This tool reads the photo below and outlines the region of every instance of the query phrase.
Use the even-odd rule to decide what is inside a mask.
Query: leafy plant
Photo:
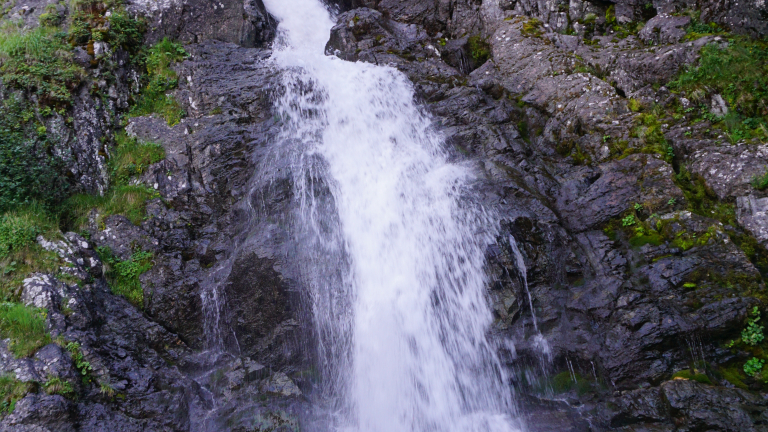
[[[51,339],[46,327],[47,310],[22,305],[24,304],[4,303],[0,305],[0,333],[5,338],[11,338],[10,350],[18,357],[26,357],[32,355],[40,348],[50,343]]]
[[[634,209],[637,211],[641,211],[643,209],[643,205],[638,203],[635,203],[634,205]]]
[[[90,375],[93,369],[90,363],[85,358],[82,352],[80,344],[76,342],[70,342],[66,344],[65,349],[69,352],[72,359],[77,369],[80,373],[82,377],[84,382],[90,382],[91,378]]]
[[[754,357],[749,360],[744,364],[743,369],[748,376],[753,377],[761,372],[765,361]]]
[[[756,305],[751,312],[752,318],[749,318],[747,322],[747,327],[742,332],[742,341],[748,345],[755,346],[764,340],[764,333],[763,335],[764,326],[757,325],[761,318],[761,313]]]
[[[124,297],[137,307],[143,307],[143,291],[139,277],[144,273],[150,270],[153,265],[153,255],[151,252],[141,251],[134,252],[129,259],[122,261],[115,257],[109,248],[103,247],[99,247],[97,252],[104,263],[108,264],[109,267],[106,274],[110,287],[113,293]]]
[[[172,126],[179,122],[185,113],[173,96],[166,93],[176,88],[178,84],[178,78],[176,73],[170,66],[174,63],[181,61],[187,57],[187,53],[180,44],[172,42],[166,38],[149,49],[144,60],[147,72],[148,81],[142,90],[141,94],[129,114],[133,116],[140,116],[155,113],[159,114]]]
[[[622,226],[626,227],[634,225],[637,223],[635,216],[636,215],[630,214],[622,219]]]

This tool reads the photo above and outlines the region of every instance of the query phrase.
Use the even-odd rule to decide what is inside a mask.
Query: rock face
[[[325,50],[328,55],[398,68],[413,82],[416,97],[432,115],[452,159],[471,163],[478,168],[477,193],[501,218],[497,242],[488,248],[489,293],[495,313],[494,335],[515,345],[502,353],[531,431],[764,430],[768,415],[762,384],[754,377],[739,378],[749,352],[730,349],[754,306],[764,306],[766,289],[756,246],[768,247],[768,197],[750,184],[768,165],[765,143],[724,144],[708,134],[709,122],[654,125],[669,147],[653,149],[643,137],[643,118],[634,104],[663,107],[687,103],[664,87],[684,67],[695,62],[703,45],[724,42],[714,35],[685,41],[689,17],[678,14],[690,7],[732,31],[764,36],[768,32],[766,3],[762,0],[617,2],[504,0],[337,0],[332,4],[340,13]],[[44,346],[31,358],[15,359],[6,341],[0,341],[0,370],[26,383],[44,383],[56,378],[75,383],[85,375],[91,384],[76,384],[79,400],[38,390],[21,399],[0,424],[0,431],[204,431],[297,430],[312,384],[311,324],[302,319],[301,253],[289,226],[295,206],[289,162],[273,157],[281,120],[271,102],[282,93],[280,73],[269,60],[276,25],[260,0],[211,2],[130,0],[126,7],[148,21],[147,44],[168,37],[184,42],[189,57],[175,66],[180,86],[172,93],[188,115],[172,128],[156,116],[130,118],[124,131],[131,136],[161,144],[167,155],[137,179],[161,195],[148,204],[146,219],[137,226],[124,216],[92,217],[86,233],[66,233],[63,240],[38,239],[38,244],[66,261],[66,281],[40,272],[23,281],[21,301],[47,310],[46,325],[57,342]],[[110,112],[127,109],[136,73],[118,50],[109,69],[94,67],[76,95],[71,126],[56,114],[47,121],[83,191],[102,192],[108,187],[106,159],[109,137],[118,126]],[[108,247],[118,260],[128,260],[138,249],[152,253],[152,269],[140,276],[144,304],[134,305],[109,291],[98,247]],[[698,198],[732,205],[724,224],[712,213],[686,211]],[[612,14],[618,24],[646,22],[637,35],[619,38],[605,20]],[[28,4],[10,12],[32,24],[46,4]],[[90,87],[108,73],[114,75],[107,98],[93,97]],[[91,55],[82,51],[83,64],[90,65]],[[705,185],[695,192],[685,181]],[[90,367],[83,376],[83,358]]]

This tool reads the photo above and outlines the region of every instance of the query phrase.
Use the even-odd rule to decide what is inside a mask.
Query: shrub
[[[753,377],[761,373],[763,366],[765,362],[764,360],[754,357],[749,360],[744,364],[743,369],[748,376]]]
[[[148,80],[135,104],[130,111],[130,116],[140,116],[155,113],[161,115],[171,127],[179,122],[185,113],[173,96],[166,93],[176,88],[178,84],[178,78],[176,72],[169,67],[174,63],[185,59],[187,55],[181,44],[175,43],[166,38],[149,49],[143,61],[146,67]]]
[[[0,375],[0,415],[6,415],[14,411],[16,402],[21,399],[32,390],[33,384],[19,381],[11,374]]]
[[[18,357],[26,357],[32,355],[40,348],[50,343],[51,339],[47,331],[45,322],[47,313],[44,309],[40,309],[19,304],[5,303],[0,306],[0,332],[3,336],[11,339],[10,350]]]
[[[39,27],[33,30],[12,29],[0,33],[0,57],[2,61],[0,73],[6,86],[23,90],[36,94],[40,103],[58,106],[71,104],[71,90],[79,85],[84,76],[84,70],[73,62],[71,48],[65,41],[66,34],[49,27]]]

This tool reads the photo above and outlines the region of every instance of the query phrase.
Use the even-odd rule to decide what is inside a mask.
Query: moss
[[[705,374],[697,372],[692,372],[686,369],[675,373],[672,376],[672,378],[681,378],[694,381],[705,384],[713,384],[709,377]]]
[[[489,59],[490,55],[490,47],[488,43],[480,36],[476,35],[468,38],[468,46],[470,54],[474,61],[478,64],[483,64]]]
[[[631,111],[635,112],[639,112],[640,111],[642,107],[640,103],[637,99],[632,98],[628,100],[628,107]]]
[[[591,389],[591,383],[577,373],[573,374],[568,371],[563,371],[552,377],[549,381],[549,386],[555,394],[560,394],[575,390],[579,396],[589,392]]]
[[[729,366],[722,367],[717,371],[722,375],[723,379],[736,387],[744,390],[748,390],[749,388],[744,381],[747,378],[742,369],[739,365],[731,365]]]
[[[531,18],[524,22],[521,30],[521,34],[526,37],[540,37],[544,34],[542,29],[543,25],[541,21],[535,18]]]

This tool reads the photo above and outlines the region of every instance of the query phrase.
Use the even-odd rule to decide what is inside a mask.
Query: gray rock
[[[762,197],[763,193],[754,189],[751,184],[753,178],[764,175],[768,166],[768,145],[764,144],[755,145],[745,144],[737,144],[706,148],[695,151],[690,157],[689,169],[692,174],[700,176],[717,197],[722,200],[730,199],[751,194]]]
[[[648,21],[638,35],[645,43],[654,45],[675,43],[680,42],[686,33],[683,27],[687,26],[691,21],[690,17],[686,16],[674,16],[666,14],[659,14]]]
[[[768,198],[757,198],[753,195],[749,195],[736,198],[736,216],[739,224],[745,229],[750,232],[753,237],[765,247],[768,248]]]

